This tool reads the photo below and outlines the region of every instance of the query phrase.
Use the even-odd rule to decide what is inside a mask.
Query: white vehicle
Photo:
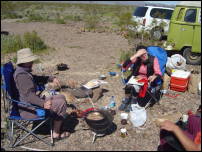
[[[167,34],[169,27],[169,23],[174,9],[172,8],[163,7],[149,6],[144,6],[142,7],[137,7],[134,12],[132,20],[138,22],[136,23],[140,23],[138,27],[137,26],[137,31],[141,31],[142,30],[150,32],[152,38],[159,40],[163,38],[161,37],[167,35]],[[162,27],[161,24],[164,24]]]

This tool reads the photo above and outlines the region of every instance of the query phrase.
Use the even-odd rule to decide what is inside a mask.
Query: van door
[[[196,26],[195,21],[196,23],[196,19],[197,9],[195,8],[187,8],[185,12],[184,20],[184,24],[181,24],[180,31],[180,36],[181,38],[180,40],[181,50],[183,46],[192,46],[194,35],[194,31]]]
[[[168,42],[172,43],[173,49],[178,51],[182,49],[181,48],[180,42],[182,38],[181,35],[181,29],[183,25],[183,17],[185,13],[185,8],[181,7],[176,7],[172,16],[171,19],[169,27],[168,39],[167,37]]]
[[[174,49],[179,51],[185,46],[192,46],[193,39],[195,26],[196,17],[197,9],[195,8],[187,8],[181,7],[176,11],[178,11],[176,15],[171,20],[170,28],[170,32],[168,38],[168,40],[174,43],[175,43]]]
[[[192,48],[192,52],[201,53],[201,9],[198,9],[198,13],[195,27],[194,28],[194,35]]]

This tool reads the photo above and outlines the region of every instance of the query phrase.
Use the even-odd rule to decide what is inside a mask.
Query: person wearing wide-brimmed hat
[[[16,70],[14,74],[14,79],[20,96],[20,100],[23,101],[36,105],[40,106],[46,109],[48,109],[52,111],[54,120],[53,129],[53,138],[57,139],[68,136],[69,134],[70,133],[66,132],[61,133],[61,126],[63,121],[67,114],[66,112],[67,106],[66,100],[64,96],[62,95],[56,95],[51,97],[53,98],[42,99],[38,96],[36,94],[36,88],[37,84],[42,83],[44,84],[51,81],[56,84],[59,84],[59,82],[55,77],[43,76],[37,76],[32,74],[32,66],[34,61],[38,59],[38,57],[32,53],[31,49],[29,48],[25,48],[18,51],[17,52],[17,65]],[[19,108],[20,114],[23,118],[32,119],[32,118],[36,118],[37,116],[31,107],[21,106]]]

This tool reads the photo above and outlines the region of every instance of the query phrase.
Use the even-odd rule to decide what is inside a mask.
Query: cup
[[[120,117],[121,115],[121,119],[126,119],[127,121],[128,117],[128,114],[126,113],[121,113]]]
[[[184,114],[182,117],[182,120],[185,124],[188,120],[188,118],[189,116]]]
[[[121,133],[121,137],[124,138],[127,136],[127,132],[126,128],[122,128],[120,129]]]

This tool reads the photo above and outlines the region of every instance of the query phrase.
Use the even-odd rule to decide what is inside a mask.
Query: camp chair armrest
[[[18,104],[25,105],[26,106],[35,108],[39,109],[43,109],[46,110],[42,107],[39,107],[39,106],[28,103],[27,102],[19,101],[12,99],[8,98],[6,98],[12,102],[14,102]]]

